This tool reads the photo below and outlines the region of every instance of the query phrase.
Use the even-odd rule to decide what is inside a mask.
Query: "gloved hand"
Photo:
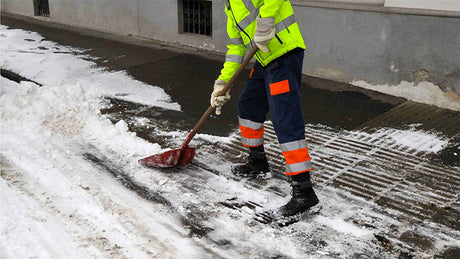
[[[211,106],[216,108],[215,113],[217,114],[215,115],[220,115],[222,107],[231,97],[229,93],[230,89],[222,96],[218,96],[217,94],[225,88],[226,82],[222,80],[216,80],[214,85],[214,89],[211,95],[211,99],[210,100]]]
[[[254,40],[256,44],[259,48],[261,50],[264,52],[268,52],[269,51],[266,45],[275,37],[275,27],[274,22],[275,18],[273,17],[270,17],[266,18],[257,18],[257,23],[256,32],[254,38]]]

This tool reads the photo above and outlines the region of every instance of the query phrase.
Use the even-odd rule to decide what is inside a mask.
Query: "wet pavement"
[[[65,26],[47,23],[39,20],[27,21],[4,15],[1,18],[1,23],[12,28],[18,28],[37,32],[49,40],[62,44],[78,48],[86,49],[85,54],[96,57],[93,61],[98,65],[111,70],[125,70],[137,80],[161,87],[171,96],[173,100],[181,105],[183,112],[179,116],[183,116],[179,129],[184,129],[192,127],[209,105],[209,97],[215,80],[218,76],[225,56],[199,50],[187,50],[129,37],[119,36]],[[387,111],[405,100],[352,86],[323,79],[304,76],[301,92],[301,99],[305,121],[311,124],[320,124],[334,128],[353,129],[375,117]],[[218,135],[226,135],[237,127],[236,110],[237,97],[241,91],[248,76],[250,65],[236,82],[232,91],[232,99],[224,106],[222,116],[214,116],[202,127],[201,132]],[[170,124],[177,124],[173,120]]]
[[[55,24],[40,20],[7,14],[2,14],[1,23],[10,27],[34,31],[55,42],[81,49],[99,66],[112,70],[125,70],[137,80],[163,88],[173,101],[181,105],[181,112],[167,111],[153,107],[144,107],[142,115],[154,119],[163,118],[166,129],[187,131],[192,128],[209,105],[209,98],[214,81],[219,74],[224,59],[223,55],[201,50],[181,48],[136,38],[116,35]],[[391,128],[407,129],[416,124],[422,125],[419,129],[429,131],[435,130],[453,139],[446,148],[433,158],[451,165],[460,166],[460,156],[456,155],[460,146],[459,134],[460,113],[420,103],[416,108],[404,99],[325,79],[303,76],[301,94],[301,100],[306,124],[319,124],[336,129],[350,130],[355,129],[392,127]],[[250,65],[236,81],[232,91],[232,99],[225,105],[221,116],[212,115],[200,128],[200,132],[214,135],[225,136],[238,129],[236,110],[238,96],[242,89],[249,74]],[[132,115],[132,106],[139,105],[110,100],[118,103],[105,112],[113,113],[120,112],[127,112],[126,116]],[[2,70],[2,75],[9,72]],[[309,58],[307,52],[305,58]]]

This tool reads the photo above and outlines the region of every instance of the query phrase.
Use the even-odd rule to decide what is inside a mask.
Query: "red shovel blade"
[[[177,149],[166,151],[166,152],[154,155],[138,160],[139,163],[146,166],[151,167],[167,168],[185,164],[190,163],[193,158],[195,154],[195,149],[188,146],[184,147],[186,148],[181,149]]]

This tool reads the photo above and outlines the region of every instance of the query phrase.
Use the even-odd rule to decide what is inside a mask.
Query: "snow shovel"
[[[146,166],[151,167],[168,168],[186,164],[191,162],[195,154],[195,148],[187,146],[188,145],[204,122],[210,115],[213,112],[214,108],[210,105],[195,126],[190,132],[187,138],[182,144],[180,148],[171,150],[158,154],[154,155],[138,160],[139,163]],[[224,88],[219,94],[220,96],[225,94],[227,90],[229,90],[236,79],[255,54],[259,47],[255,46],[244,60],[238,69],[234,74],[231,79],[227,82]]]

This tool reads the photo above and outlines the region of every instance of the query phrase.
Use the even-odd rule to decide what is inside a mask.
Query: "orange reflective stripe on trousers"
[[[307,143],[305,139],[301,140],[295,141],[280,144],[281,151],[286,161],[286,175],[296,175],[308,171],[312,169],[311,159],[308,150]]]

